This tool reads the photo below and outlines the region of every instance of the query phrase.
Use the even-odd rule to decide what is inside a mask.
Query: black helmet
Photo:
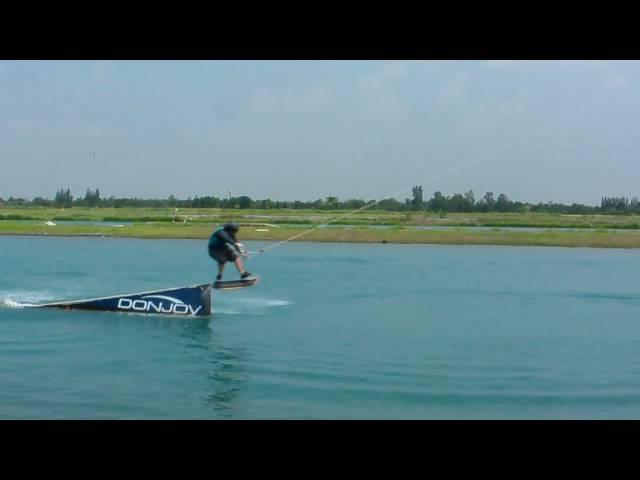
[[[223,226],[224,230],[228,232],[237,233],[239,229],[239,225],[235,223],[231,222],[233,223],[228,223]]]

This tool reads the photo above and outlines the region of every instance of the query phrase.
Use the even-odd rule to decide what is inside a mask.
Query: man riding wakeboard
[[[234,262],[240,274],[242,280],[251,276],[251,273],[245,270],[240,256],[248,256],[242,244],[237,241],[236,235],[239,230],[239,226],[234,223],[228,223],[214,231],[209,240],[208,247],[209,256],[218,263],[218,274],[216,277],[217,282],[221,280],[226,262],[230,261]]]

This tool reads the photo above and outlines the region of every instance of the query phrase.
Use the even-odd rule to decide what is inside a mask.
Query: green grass
[[[581,229],[560,232],[545,230],[537,232],[489,230],[483,231],[472,231],[462,228],[457,228],[450,230],[416,230],[397,226],[389,229],[357,228],[326,228],[315,230],[301,237],[296,241],[386,243],[464,244],[469,245],[513,245],[618,248],[640,248],[640,231],[611,232],[606,230],[588,231]],[[168,222],[128,224],[122,227],[83,225],[58,225],[50,228],[39,222],[11,221],[0,221],[0,234],[27,235],[124,237],[141,238],[174,238],[207,240],[212,230],[211,225],[200,223],[172,223]],[[265,232],[257,231],[256,227],[245,226],[241,229],[240,238],[244,240],[281,241],[305,231],[307,227],[292,227],[270,228]]]
[[[366,210],[335,222],[334,225],[396,225],[400,226],[419,225],[507,227],[570,228],[601,228],[640,229],[640,215],[587,215],[581,216],[538,213],[448,213],[443,219],[437,212],[382,212]],[[69,209],[55,209],[40,207],[11,208],[3,207],[0,211],[0,220],[71,220],[125,222],[172,222],[174,208],[99,208],[77,207]],[[256,223],[312,225],[321,224],[335,220],[349,213],[348,211],[295,210],[291,209],[266,210],[212,209],[179,209],[177,213],[179,222],[211,224],[237,221],[245,224]]]
[[[640,217],[629,215],[569,215],[530,213],[449,213],[442,218],[437,212],[381,212],[366,210],[333,223],[331,228],[318,229],[298,239],[298,241],[385,243],[418,243],[496,245],[519,245],[640,248]],[[241,238],[251,240],[280,241],[320,224],[333,221],[350,212],[343,211],[293,210],[178,209],[178,223],[172,223],[174,208],[88,208],[52,209],[40,207],[14,208],[2,207],[0,211],[0,234],[45,235],[83,235],[113,237],[207,239],[214,225],[233,220],[242,224]],[[133,222],[122,227],[114,227],[110,225],[58,225],[54,227],[43,226],[45,220]],[[503,231],[500,227],[570,228],[570,231]],[[411,226],[455,226],[452,230],[414,230]],[[280,228],[265,227],[270,231],[257,232],[258,225],[267,223]],[[490,227],[485,231],[471,231],[463,227],[470,226]],[[386,224],[388,229],[370,228]],[[626,230],[622,232],[607,231],[612,228]],[[353,228],[341,228],[340,225],[353,225]]]

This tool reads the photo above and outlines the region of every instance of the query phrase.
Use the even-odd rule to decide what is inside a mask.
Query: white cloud
[[[470,84],[470,78],[465,74],[460,73],[453,76],[447,83],[439,96],[440,102],[447,103],[462,99],[465,95]]]
[[[419,64],[414,61],[394,61],[383,63],[380,69],[365,76],[361,81],[361,85],[367,97],[366,116],[371,117],[384,116],[388,118],[392,117],[396,118],[403,115],[404,110],[402,104],[392,92],[396,82],[405,79],[408,75],[411,68]]]

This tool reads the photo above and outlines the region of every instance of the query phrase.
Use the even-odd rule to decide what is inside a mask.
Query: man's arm
[[[239,252],[237,253],[242,253],[241,245],[240,245],[234,237],[227,232],[223,230],[222,230],[217,233],[218,237],[226,243],[231,245]]]

